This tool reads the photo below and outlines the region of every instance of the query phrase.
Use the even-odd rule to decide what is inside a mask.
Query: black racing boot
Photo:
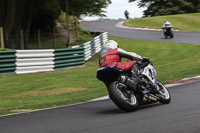
[[[141,77],[139,77],[139,76],[137,72],[138,72],[138,70],[135,66],[136,69],[132,69],[130,73],[131,74],[131,78],[136,84],[136,88],[140,88],[140,90],[138,91],[140,91],[144,94],[148,93],[149,92],[146,88],[146,83],[144,79],[143,81]]]

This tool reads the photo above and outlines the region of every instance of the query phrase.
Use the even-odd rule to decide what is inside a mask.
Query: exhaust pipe
[[[124,75],[120,76],[120,81],[126,85],[130,88],[134,89],[135,91],[136,89],[136,82],[134,81],[128,77]]]

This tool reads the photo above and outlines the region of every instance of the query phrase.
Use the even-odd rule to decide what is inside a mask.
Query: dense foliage
[[[108,7],[106,6],[112,2],[109,0],[68,0],[68,6],[66,6],[66,2],[67,0],[17,0],[0,0],[0,27],[3,27],[5,36],[15,35],[19,34],[19,29],[23,29],[25,33],[24,35],[26,39],[25,38],[25,43],[29,35],[31,29],[36,29],[51,30],[54,25],[55,27],[55,21],[59,16],[61,12],[62,11],[66,12],[66,7],[68,7],[69,11],[69,15],[73,15],[79,17],[82,15],[97,15],[101,16],[104,11],[103,12],[102,8]]]
[[[132,2],[137,1],[139,7],[147,7],[147,10],[144,11],[144,15],[145,17],[150,16],[170,15],[175,14],[192,13],[200,12],[200,0],[129,0],[129,2]]]
[[[111,0],[69,0],[69,14],[75,16],[79,18],[82,15],[86,15],[90,16],[94,15],[101,16],[106,16],[102,13],[106,12],[102,9],[105,8],[111,3]],[[60,2],[61,7],[65,12],[66,8],[66,0],[59,0]]]

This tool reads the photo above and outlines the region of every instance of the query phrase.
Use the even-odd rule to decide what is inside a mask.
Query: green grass
[[[0,51],[6,51],[11,50],[13,49],[4,48],[0,48]]]
[[[123,24],[132,27],[140,27],[157,28],[161,28],[164,22],[165,21],[167,20],[171,22],[173,26],[174,30],[175,29],[186,31],[200,31],[200,13],[192,13],[188,14],[174,15],[162,16],[150,17],[140,18],[132,19],[128,20]]]
[[[33,74],[15,75],[0,76],[0,115],[6,114],[13,113],[13,109],[16,112],[22,110],[32,110],[69,104],[86,101],[93,98],[103,96],[108,94],[104,84],[96,79],[96,70],[98,67],[98,55],[97,55],[84,65],[84,67],[58,71],[37,73]],[[133,51],[141,55],[148,57],[152,60],[157,71],[158,79],[165,83],[174,80],[183,79],[181,78],[188,77],[198,75],[200,74],[199,67],[200,69],[200,46],[198,45],[176,43],[158,42],[145,41],[137,40],[114,38],[109,38],[116,40],[120,45],[120,47],[128,51]]]

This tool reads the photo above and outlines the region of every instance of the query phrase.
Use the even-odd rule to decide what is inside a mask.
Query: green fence
[[[55,65],[54,69],[62,69],[67,67],[71,67],[81,65],[83,65],[85,62],[84,48],[83,47],[80,47],[76,48],[72,48],[68,49],[70,48],[64,49],[57,49],[54,51],[55,57],[54,63],[55,61],[54,67]]]
[[[15,74],[16,66],[15,61],[16,63],[16,54],[15,56],[16,51],[12,50],[14,51],[1,51],[0,54],[0,74]]]

